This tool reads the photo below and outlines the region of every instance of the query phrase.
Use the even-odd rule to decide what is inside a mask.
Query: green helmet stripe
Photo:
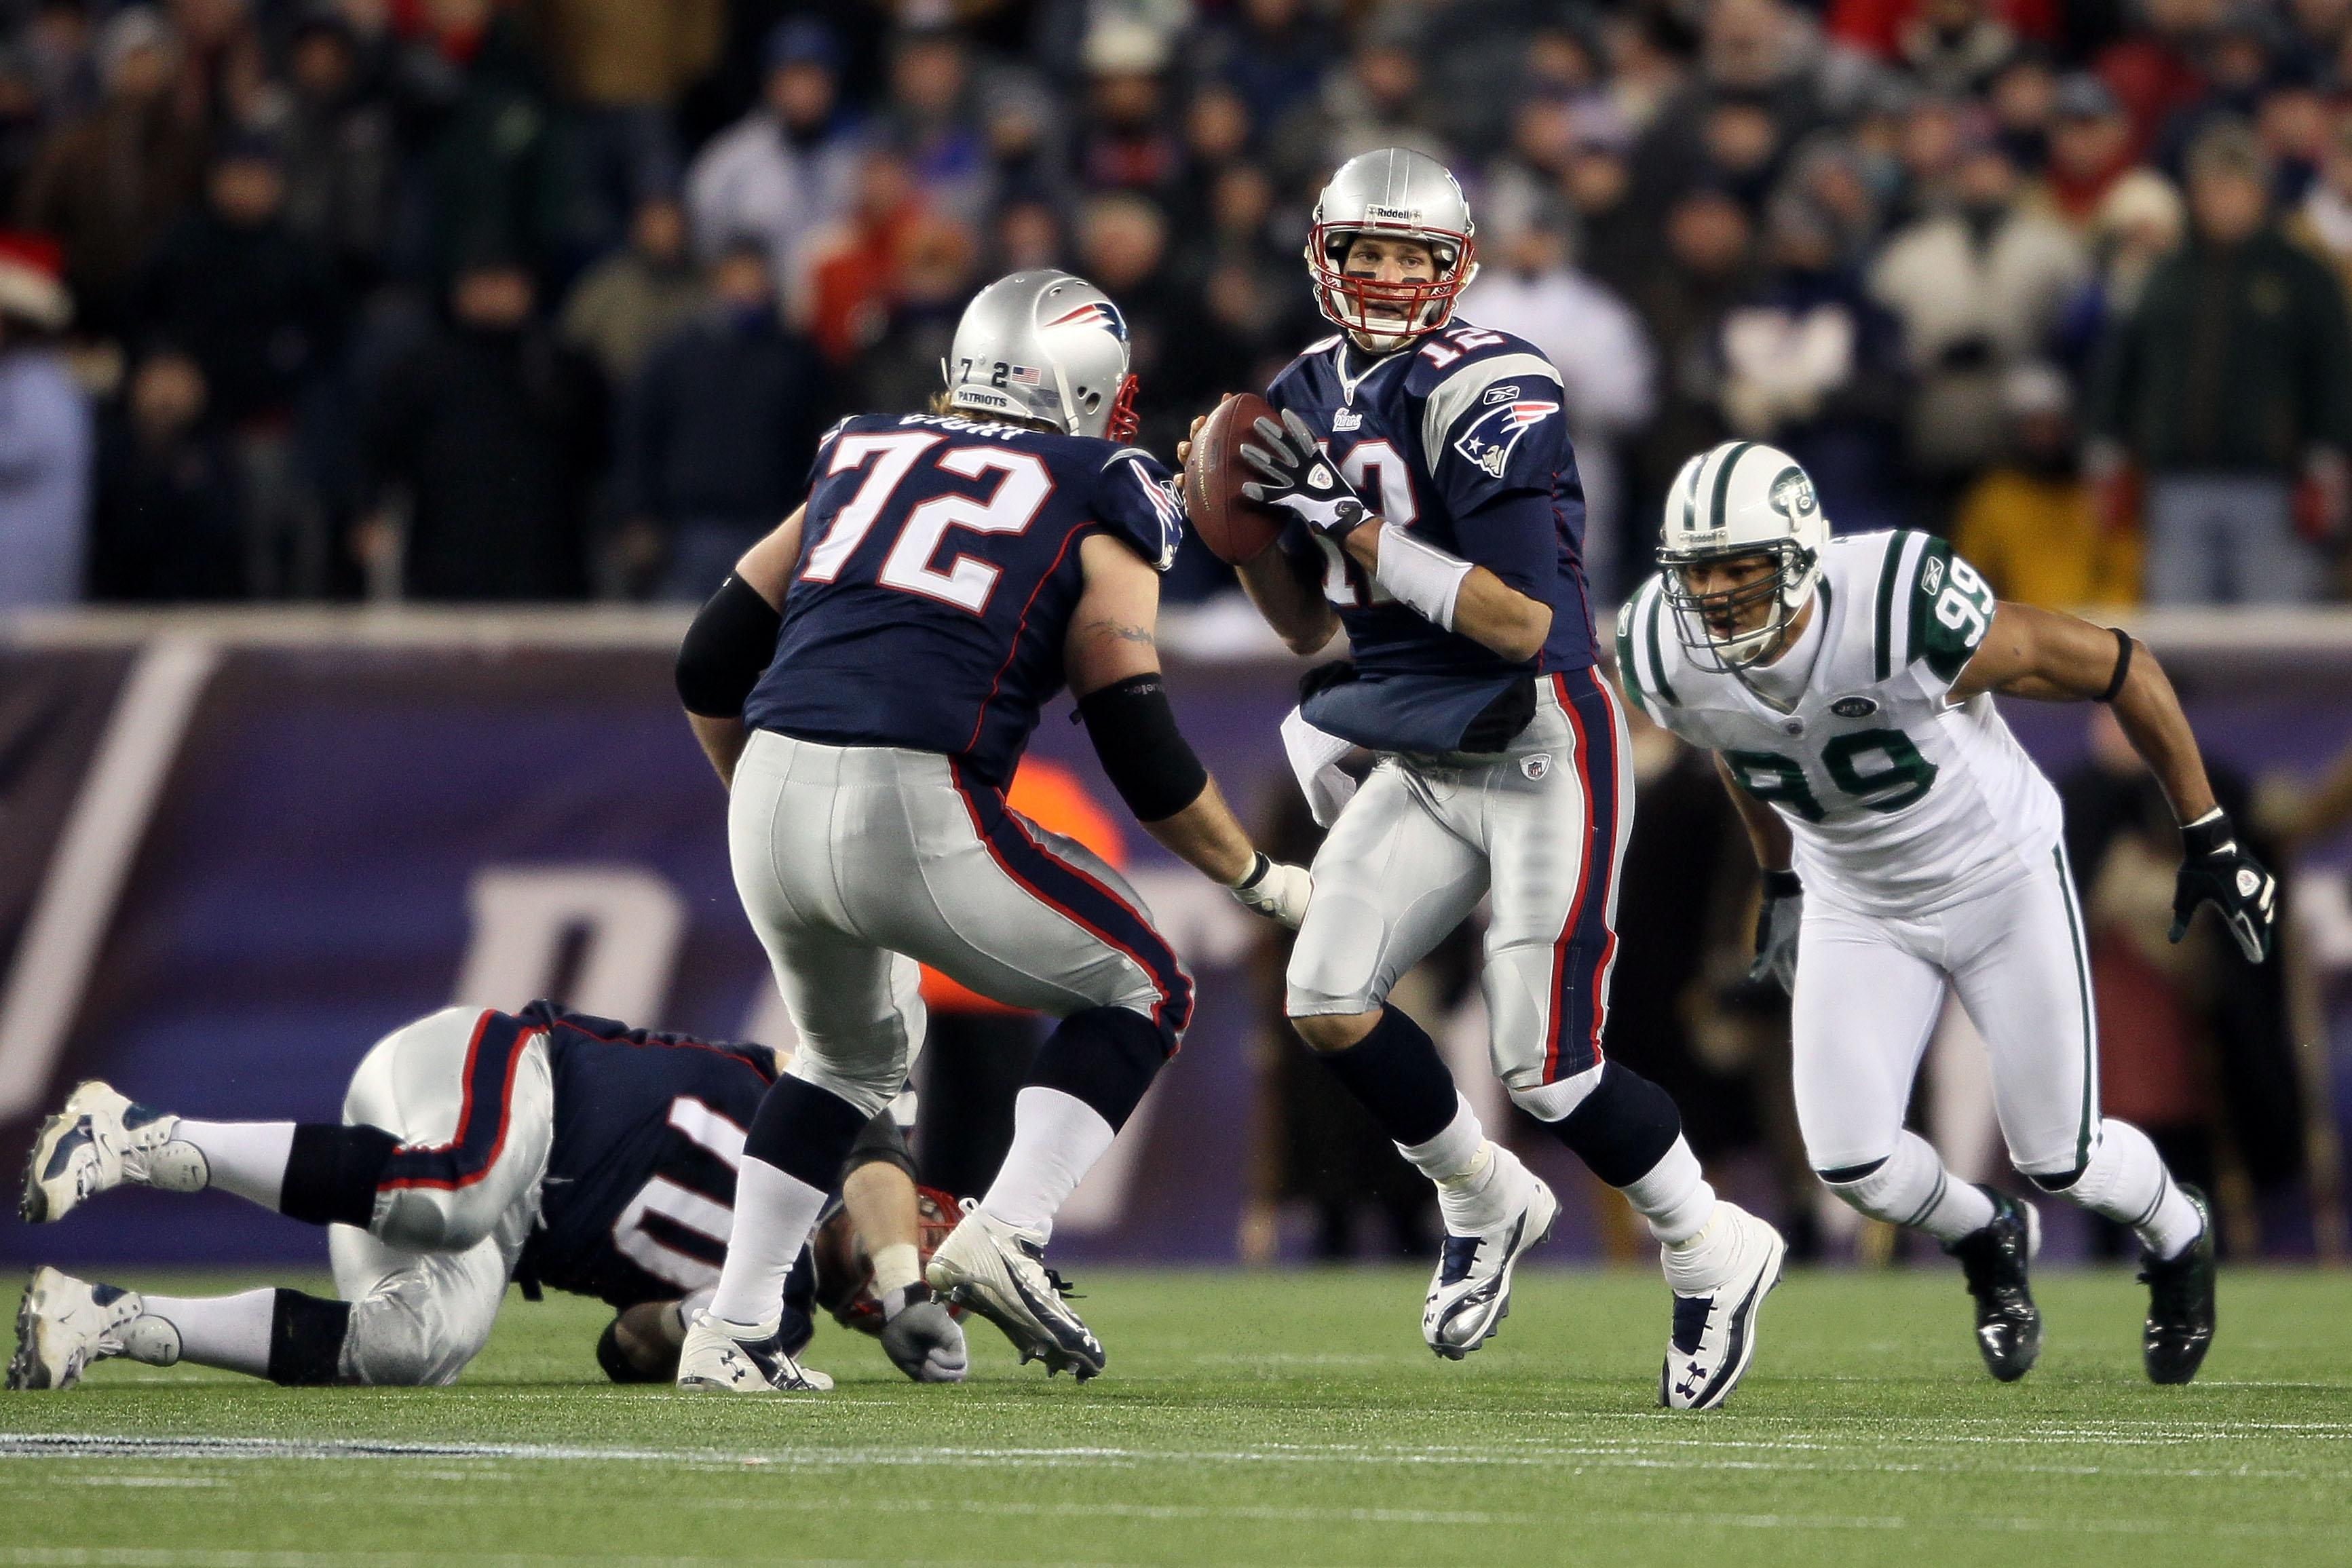
[[[1757,444],[1751,442],[1740,442],[1733,446],[1723,457],[1717,470],[1712,499],[1711,513],[1712,528],[1726,528],[1725,511],[1728,486],[1733,471],[1741,456]]]

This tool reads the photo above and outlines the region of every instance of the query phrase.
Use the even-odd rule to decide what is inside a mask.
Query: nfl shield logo
[[[1552,758],[1549,753],[1538,753],[1523,758],[1520,762],[1521,771],[1529,781],[1538,781],[1547,776],[1551,765]]]

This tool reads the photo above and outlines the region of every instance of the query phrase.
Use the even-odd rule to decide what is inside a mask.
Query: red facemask
[[[1475,247],[1468,235],[1436,230],[1385,228],[1380,225],[1318,224],[1311,230],[1307,252],[1315,292],[1321,314],[1342,327],[1370,337],[1413,337],[1439,329],[1452,318],[1456,298],[1471,278]],[[1367,234],[1417,241],[1430,246],[1434,256],[1451,248],[1454,259],[1436,277],[1427,280],[1387,282],[1349,275],[1339,262],[1350,238]]]

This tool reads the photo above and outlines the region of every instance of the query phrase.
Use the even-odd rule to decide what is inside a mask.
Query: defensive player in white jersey
[[[1994,1377],[2014,1381],[2034,1364],[2042,1333],[2026,1272],[2037,1229],[2032,1207],[1953,1176],[1929,1145],[1903,1126],[1913,1078],[1948,988],[1955,989],[1990,1051],[1998,1114],[2012,1163],[2039,1187],[2134,1228],[2151,1298],[2142,1343],[2147,1375],[2160,1384],[2189,1380],[2215,1329],[2211,1215],[2201,1194],[2173,1180],[2146,1134],[2098,1112],[2096,1030],[2081,913],[2063,847],[2060,799],[2004,725],[1990,695],[2106,703],[2165,790],[2184,836],[2172,936],[2178,942],[2200,904],[2213,903],[2250,963],[2267,955],[2275,910],[2275,881],[2238,842],[2210,787],[2195,738],[2158,662],[2126,634],[2047,610],[2005,601],[1940,538],[1907,530],[1832,538],[1807,474],[1781,451],[1739,441],[1691,459],[1668,495],[1658,573],[1622,608],[1616,628],[1621,679],[1649,715],[1688,742],[1713,750],[1765,871],[1756,969],[1792,988],[1796,1105],[1810,1161],[1833,1193],[1865,1215],[1927,1231],[1960,1260],[1976,1303],[1978,1344]]]

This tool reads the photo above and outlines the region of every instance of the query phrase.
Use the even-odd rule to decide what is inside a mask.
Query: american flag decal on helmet
[[[1559,402],[1529,398],[1518,398],[1486,408],[1454,443],[1454,450],[1484,472],[1495,478],[1502,478],[1512,453],[1525,430],[1559,411]]]
[[[1129,341],[1129,330],[1118,310],[1107,300],[1096,300],[1086,303],[1045,324],[1048,329],[1074,325],[1097,325],[1108,330],[1122,343]]]

